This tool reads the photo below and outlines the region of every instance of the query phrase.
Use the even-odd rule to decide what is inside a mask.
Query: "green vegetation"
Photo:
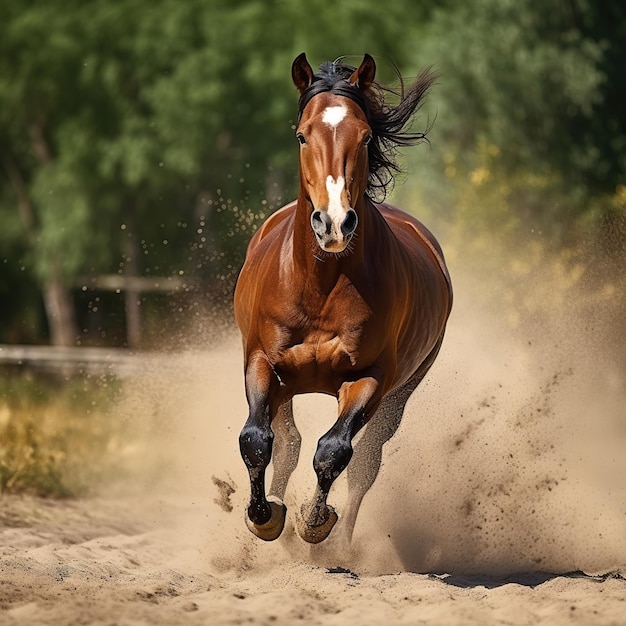
[[[513,229],[525,236],[533,230],[551,238],[552,245],[569,245],[581,239],[597,238],[601,245],[609,230],[623,228],[625,213],[624,190],[626,166],[626,94],[619,76],[626,58],[626,50],[620,42],[626,31],[626,8],[619,2],[599,4],[582,0],[573,3],[478,0],[452,10],[442,9],[434,14],[419,54],[435,60],[442,73],[441,85],[433,93],[432,103],[439,116],[432,137],[434,158],[422,188],[427,187],[428,203],[445,212],[450,219],[470,213],[482,227],[492,225]]]
[[[365,50],[377,56],[381,80],[395,78],[386,60],[394,60],[406,76],[416,75],[420,67],[433,64],[442,77],[420,121],[422,128],[436,117],[430,145],[406,153],[411,176],[401,188],[402,202],[449,224],[467,224],[486,233],[536,234],[555,246],[570,246],[581,237],[621,254],[625,219],[626,95],[622,74],[626,61],[626,9],[622,2],[478,0],[472,3],[402,0],[384,4],[370,0],[349,0],[333,5],[317,0],[191,0],[187,2],[131,0],[120,3],[5,0],[0,13],[0,341],[74,344],[79,333],[97,342],[103,324],[80,296],[80,281],[98,275],[177,276],[198,287],[195,298],[206,309],[228,301],[247,239],[263,218],[295,194],[296,174],[293,130],[296,96],[289,75],[291,59],[304,49],[314,64],[347,53],[357,61]]]
[[[91,379],[75,380],[59,385],[59,380],[38,378],[27,375],[7,375],[0,379],[0,493],[26,493],[49,497],[67,497],[82,496],[123,485],[131,476],[136,479],[140,470],[146,476],[155,469],[144,452],[150,438],[141,420],[124,420],[114,413],[115,402],[121,392],[119,382],[103,379]]]

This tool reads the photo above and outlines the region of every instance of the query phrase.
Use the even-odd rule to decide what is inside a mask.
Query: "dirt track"
[[[411,400],[398,434],[386,445],[381,473],[364,501],[350,551],[334,545],[332,539],[312,548],[293,533],[293,514],[312,491],[314,476],[310,465],[317,438],[333,423],[334,401],[326,396],[297,399],[294,410],[304,441],[300,463],[287,492],[288,524],[280,540],[265,545],[248,532],[242,520],[247,494],[245,470],[238,455],[236,439],[245,414],[239,347],[230,339],[216,346],[212,355],[187,354],[130,382],[113,418],[145,421],[147,444],[127,451],[139,460],[162,460],[160,476],[126,485],[125,492],[77,501],[53,501],[4,496],[0,500],[0,623],[11,625],[129,624],[325,624],[550,624],[626,624],[626,477],[624,410],[626,395],[623,378],[598,339],[599,319],[590,334],[570,315],[562,326],[556,313],[549,328],[534,326],[528,335],[509,333],[501,318],[490,315],[460,289],[444,349],[426,381]],[[340,476],[329,498],[340,514],[347,484]],[[233,487],[219,491],[211,476]]]
[[[480,576],[439,576],[405,573],[378,576],[362,575],[286,557],[283,563],[273,559],[266,568],[246,537],[242,537],[239,552],[217,555],[212,543],[220,539],[200,530],[207,515],[188,501],[182,506],[171,501],[134,510],[138,501],[110,500],[55,502],[11,497],[3,501],[1,549],[0,619],[4,625],[42,624],[59,625],[82,624],[291,624],[298,621],[309,624],[422,624],[625,624],[626,582],[622,577],[585,577],[581,573],[557,576],[534,574],[499,578]]]

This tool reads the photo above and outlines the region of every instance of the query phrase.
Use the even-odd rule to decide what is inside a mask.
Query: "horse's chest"
[[[293,392],[325,391],[334,392],[337,378],[356,367],[358,362],[358,353],[349,346],[345,344],[338,335],[330,338],[318,340],[312,339],[286,347],[282,352],[276,364],[277,369],[286,384],[293,387]]]
[[[339,336],[320,337],[315,334],[304,341],[290,346],[284,350],[282,360],[285,366],[299,367],[309,364],[314,365],[319,368],[325,368],[336,369],[341,366],[348,367],[355,366],[358,358],[358,351],[355,345],[345,341]]]
[[[372,326],[376,315],[368,300],[362,297],[356,288],[346,280],[341,280],[328,296],[304,291],[290,303],[287,296],[273,300],[280,305],[272,314],[271,334],[265,342],[266,352],[281,380],[295,393],[303,393],[319,391],[334,393],[341,380],[370,366],[380,352],[376,333]]]
[[[364,348],[364,341],[366,325],[350,323],[331,329],[327,328],[312,328],[303,333],[299,332],[287,333],[286,340],[276,359],[276,368],[286,384],[294,386],[294,392],[320,391],[334,393],[339,380],[352,371],[358,371],[366,367],[369,356]]]

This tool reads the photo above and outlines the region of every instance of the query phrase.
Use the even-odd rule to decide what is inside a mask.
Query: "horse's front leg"
[[[276,539],[284,528],[286,508],[282,502],[276,498],[268,500],[265,494],[265,473],[271,459],[274,435],[271,426],[272,420],[278,408],[275,400],[277,380],[264,354],[257,353],[249,359],[245,374],[246,395],[249,407],[249,416],[239,436],[240,449],[243,460],[249,472],[251,489],[251,498],[246,513],[246,523],[251,532],[263,540],[270,541]]]
[[[352,439],[374,413],[380,403],[379,382],[375,377],[366,377],[353,382],[344,382],[339,393],[339,417],[329,431],[320,438],[314,458],[313,466],[317,476],[317,487],[311,502],[302,506],[301,517],[299,524],[299,532],[302,538],[310,543],[318,543],[324,540],[332,530],[338,518],[336,512],[327,502],[328,493],[335,480],[347,466],[352,456]]]

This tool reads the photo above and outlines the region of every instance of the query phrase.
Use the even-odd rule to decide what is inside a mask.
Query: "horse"
[[[292,400],[296,394],[328,393],[338,400],[338,419],[319,440],[312,464],[318,481],[312,500],[302,505],[296,524],[299,535],[308,543],[317,544],[327,538],[339,517],[327,500],[333,482],[347,468],[349,496],[343,533],[350,542],[361,501],[379,473],[383,445],[397,430],[407,401],[437,358],[452,305],[452,287],[442,250],[432,233],[414,217],[388,204],[374,201],[393,181],[398,147],[427,141],[426,134],[406,131],[436,76],[425,69],[408,88],[394,91],[375,81],[376,61],[367,53],[357,68],[339,60],[322,64],[315,74],[303,52],[292,63],[292,79],[298,91],[299,188],[297,199],[273,213],[251,237],[234,292],[234,313],[243,341],[245,390],[249,413],[239,437],[240,452],[250,477],[250,502],[244,514],[249,531],[264,541],[276,540],[284,529],[286,514],[284,499],[288,481],[298,462],[301,438],[294,422]],[[265,472],[271,460],[274,468],[272,481],[266,497]],[[388,104],[385,97],[390,91],[397,95],[397,105]],[[353,437],[366,426],[361,439],[352,447]]]

